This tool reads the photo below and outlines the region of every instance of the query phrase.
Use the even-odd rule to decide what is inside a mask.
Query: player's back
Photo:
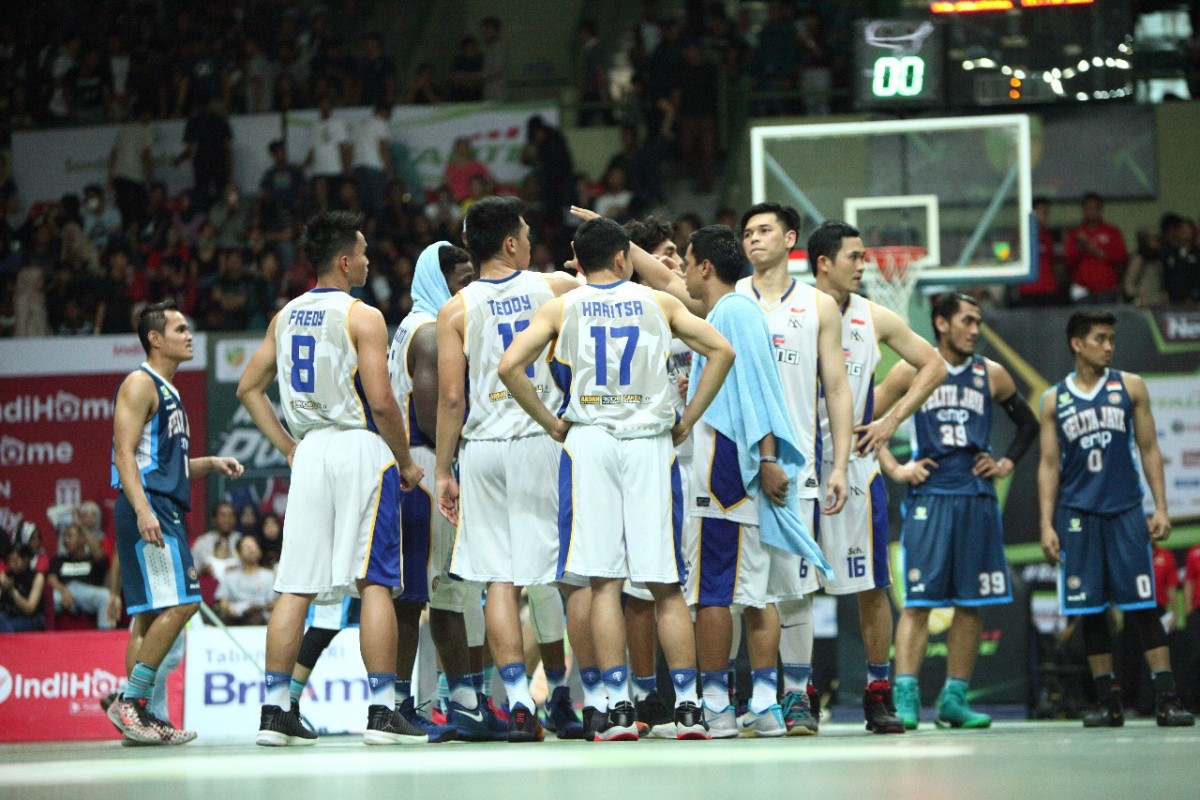
[[[1056,429],[1061,452],[1061,468],[1059,494],[1059,505],[1099,515],[1114,515],[1141,504],[1140,472],[1134,455],[1133,406],[1121,372],[1110,369],[1090,392],[1084,392],[1075,385],[1074,372],[1054,387]]]
[[[434,447],[434,443],[421,431],[417,423],[415,406],[413,377],[409,369],[409,354],[413,340],[418,330],[427,325],[436,324],[436,318],[427,312],[413,311],[406,315],[398,326],[389,350],[388,363],[389,378],[393,392],[401,408],[410,446],[415,447]]]
[[[564,295],[562,327],[554,349],[551,368],[564,397],[561,416],[569,422],[594,425],[619,438],[635,438],[655,435],[671,429],[676,418],[671,396],[673,389],[668,373],[672,337],[669,323],[652,290],[625,280],[612,284],[583,286]]]
[[[148,374],[154,383],[158,406],[154,416],[143,425],[142,432],[135,449],[135,462],[138,468],[141,482],[146,491],[169,497],[184,508],[190,510],[189,462],[190,426],[177,389],[144,362],[139,369]],[[111,484],[113,488],[122,488],[116,465],[115,452],[112,457]]]
[[[972,471],[976,453],[989,451],[992,420],[992,405],[986,361],[982,356],[975,355],[957,367],[947,364],[948,377],[930,396],[910,420],[914,446],[912,459],[931,458],[938,464],[925,482],[910,489],[913,494],[995,494],[992,481],[975,476]]]
[[[518,333],[526,328],[539,307],[555,296],[543,274],[518,271],[501,280],[477,279],[463,289],[454,299],[464,304],[464,349],[468,361],[469,411],[462,433],[464,439],[489,440],[509,440],[545,433],[542,429],[517,403],[500,380],[498,368],[501,357]],[[527,371],[542,402],[551,408],[557,408],[561,396],[554,385],[544,357],[540,356]]]
[[[869,301],[860,295],[850,294],[846,306],[842,312],[842,343],[853,410],[852,417],[854,426],[869,424],[873,419],[874,412],[873,401],[874,372],[880,360],[880,352]],[[823,458],[830,459],[834,451],[826,405],[822,395],[819,405]],[[856,458],[856,450],[852,450],[851,458]]]
[[[314,289],[290,301],[279,313],[276,325],[277,375],[284,418],[292,434],[299,439],[312,430],[326,427],[376,430],[358,376],[358,355],[349,333],[350,308],[359,301],[343,291],[335,289]]]

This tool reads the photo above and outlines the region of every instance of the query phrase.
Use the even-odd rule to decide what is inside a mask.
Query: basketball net
[[[888,245],[869,248],[863,276],[863,283],[871,300],[890,309],[907,322],[910,299],[923,269],[926,250],[922,247],[910,245]]]

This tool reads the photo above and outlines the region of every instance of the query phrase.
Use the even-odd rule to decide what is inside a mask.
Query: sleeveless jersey
[[[880,359],[880,352],[876,335],[869,301],[860,295],[851,294],[842,314],[842,343],[852,403],[852,427],[868,424],[873,420],[873,401],[874,373]],[[819,417],[821,429],[821,447],[827,458],[832,458],[833,447],[826,404],[823,395],[819,403]],[[851,459],[859,457],[856,450],[852,448]]]
[[[783,390],[784,400],[797,435],[797,445],[806,460],[799,474],[798,497],[815,498],[819,493],[817,471],[820,458],[820,442],[818,438],[818,342],[819,324],[816,289],[805,283],[793,280],[792,285],[775,304],[764,303],[752,283],[752,278],[748,277],[737,281],[736,290],[755,299],[765,315],[771,335]]]
[[[135,459],[141,478],[141,483],[146,492],[169,497],[186,510],[190,509],[189,461],[190,426],[177,389],[144,362],[140,368],[152,378],[158,398],[158,408],[153,417],[143,425],[141,437],[135,449]],[[122,488],[115,461],[115,450],[112,454],[111,486],[118,489]]]
[[[1115,515],[1141,504],[1140,471],[1133,452],[1134,443],[1132,404],[1120,371],[1109,369],[1093,390],[1086,395],[1075,386],[1073,373],[1054,387],[1056,426],[1061,455],[1059,505],[1099,515]]]
[[[432,448],[436,445],[418,428],[413,394],[413,379],[408,367],[409,348],[418,330],[424,326],[436,323],[436,318],[425,312],[413,311],[404,317],[397,328],[389,350],[388,363],[389,378],[393,392],[401,408],[404,421],[404,427],[411,447],[425,447]]]
[[[347,293],[336,289],[313,289],[289,302],[279,313],[275,333],[277,352],[277,376],[284,418],[293,436],[301,440],[309,431],[320,428],[359,429],[376,430],[358,376],[357,350],[350,340],[348,324],[351,305],[359,301]]]
[[[676,419],[668,370],[672,336],[669,324],[652,291],[626,280],[610,284],[585,286],[565,294],[561,332],[555,345],[551,367],[564,399],[559,415],[570,422],[593,425],[618,438],[637,438],[654,436],[671,429]]]
[[[539,307],[555,296],[543,274],[519,271],[502,280],[476,279],[456,295],[465,306],[465,354],[468,360],[469,412],[461,435],[466,440],[510,440],[544,433],[543,429],[518,405],[499,378],[498,367],[502,355],[518,333],[526,328]],[[540,355],[527,372],[542,402],[552,409],[558,409],[562,395],[553,383],[546,359]]]
[[[986,362],[982,356],[975,355],[957,368],[947,363],[948,377],[931,395],[909,421],[914,460],[929,457],[939,464],[924,483],[909,488],[911,494],[995,495],[993,481],[973,475],[972,469],[976,453],[989,451],[993,408]]]

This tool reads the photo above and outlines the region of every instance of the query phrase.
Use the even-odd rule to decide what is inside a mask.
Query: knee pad
[[[1155,609],[1142,609],[1134,611],[1126,611],[1124,617],[1126,630],[1134,636],[1141,651],[1143,652],[1162,647],[1167,646],[1166,634]]]
[[[1080,619],[1085,652],[1089,656],[1107,654],[1111,654],[1112,650],[1111,636],[1106,613],[1101,613],[1082,615]]]
[[[311,670],[318,660],[320,656],[340,631],[314,627],[309,627],[302,640],[297,660],[297,664]]]
[[[565,635],[565,608],[562,596],[556,585],[529,585],[527,590],[530,623],[537,642],[543,644],[562,641]]]

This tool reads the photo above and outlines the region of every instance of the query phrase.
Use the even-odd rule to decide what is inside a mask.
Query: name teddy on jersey
[[[533,305],[528,295],[520,295],[502,300],[487,300],[487,305],[490,313],[495,316],[507,316],[533,310]]]
[[[1073,442],[1080,437],[1102,431],[1126,431],[1126,413],[1124,408],[1109,406],[1102,406],[1098,409],[1090,407],[1079,410],[1062,420],[1061,427],[1064,435],[1069,442]],[[1108,436],[1103,443],[1107,444]]]
[[[641,316],[643,312],[643,303],[639,300],[631,300],[614,303],[610,303],[599,301],[580,301],[580,312],[586,316],[613,319],[617,319],[635,316]]]
[[[922,406],[923,411],[929,412],[955,410],[953,411],[965,410],[981,415],[985,413],[987,398],[985,394],[972,387],[949,384],[945,384],[938,387]],[[938,421],[966,421],[959,419],[946,419],[940,412],[937,416]]]

